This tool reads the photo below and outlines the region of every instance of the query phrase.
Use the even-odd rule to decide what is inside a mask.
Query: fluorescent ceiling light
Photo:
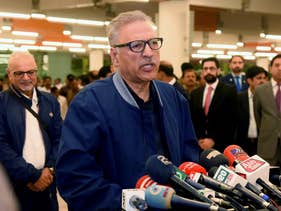
[[[259,34],[261,38],[265,38],[266,34],[263,32]]]
[[[69,18],[53,17],[47,17],[47,20],[51,22],[53,22],[67,23],[76,24],[86,25],[99,26],[103,26],[105,25],[105,21],[97,21],[93,20],[77,19]]]
[[[221,59],[230,59],[231,57],[231,55],[216,55],[216,58]]]
[[[62,42],[46,41],[44,41],[43,40],[42,45],[57,46],[62,46]]]
[[[266,34],[265,37],[267,39],[277,40],[281,40],[281,35],[278,35]]]
[[[110,49],[110,46],[109,45],[95,44],[90,44],[89,43],[88,48],[101,49]]]
[[[197,50],[197,53],[202,54],[213,54],[211,55],[218,54],[224,54],[224,51],[220,50]]]
[[[92,37],[94,38],[93,41],[99,41],[104,42],[108,42],[108,38],[106,37]]]
[[[262,52],[256,52],[255,55],[257,57],[273,57],[277,55],[277,53]]]
[[[222,44],[207,44],[206,46],[209,48],[215,48],[230,49],[237,49],[237,46],[236,45]]]
[[[192,45],[192,47],[201,47],[202,45],[202,43],[193,42]]]
[[[15,35],[27,36],[34,37],[38,37],[39,35],[40,34],[36,32],[32,32],[18,31],[12,31],[12,34]]]
[[[27,44],[32,45],[36,43],[36,41],[34,40],[28,40],[20,39],[16,39],[15,38],[14,43],[19,44]]]
[[[265,51],[270,51],[271,49],[271,47],[269,46],[258,46],[257,45],[256,50]]]
[[[28,14],[14,13],[4,12],[0,12],[0,17],[13,18],[25,19],[29,19],[31,16]]]
[[[78,47],[76,48],[82,47],[82,44],[80,43],[70,43],[64,42],[63,45],[65,47]]]
[[[86,51],[86,49],[84,48],[69,48],[69,51],[72,52],[81,53],[85,53]]]
[[[12,27],[10,26],[4,25],[1,27],[3,31],[11,31]]]
[[[213,55],[211,54],[191,54],[191,57],[194,58],[206,58],[213,57]]]
[[[31,16],[31,18],[38,19],[45,19],[46,17],[46,15],[42,13],[32,13]]]
[[[243,47],[244,45],[244,43],[242,42],[238,42],[235,44],[239,47]]]
[[[65,35],[71,35],[72,31],[71,33],[71,30],[64,30],[63,33]]]
[[[0,38],[0,43],[13,43],[13,39],[4,38]]]
[[[87,36],[75,35],[71,35],[72,40],[73,39],[80,40],[89,41],[93,41],[94,39],[95,38],[91,36]]]
[[[281,47],[275,47],[274,50],[277,51],[281,51]]]
[[[219,35],[222,34],[222,30],[221,29],[217,29],[216,31],[215,29],[215,33]]]
[[[255,60],[256,58],[256,57],[252,55],[253,56],[244,56],[243,58],[246,60]]]
[[[229,55],[233,55],[231,56],[235,55],[248,56],[252,56],[252,52],[248,52],[244,51],[246,52],[240,51],[242,52],[236,51],[228,51],[227,54]]]

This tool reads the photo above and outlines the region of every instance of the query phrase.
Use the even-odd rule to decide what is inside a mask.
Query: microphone
[[[135,188],[140,189],[145,189],[150,186],[154,184],[158,184],[150,178],[149,175],[145,175],[141,177],[137,182]]]
[[[207,175],[207,172],[205,168],[198,164],[193,162],[186,162],[182,163],[179,167],[179,169],[183,171],[184,172],[186,173],[184,174],[190,175],[192,173],[201,173]]]
[[[152,179],[161,184],[170,184],[174,187],[184,191],[185,194],[189,194],[201,201],[211,204],[214,202],[210,200],[210,199],[202,195],[193,187],[185,181],[186,177],[188,179],[186,174],[181,171],[177,168],[166,158],[162,155],[154,155],[150,156],[146,163],[146,170]]]
[[[242,194],[253,202],[257,205],[261,207],[265,208],[272,211],[277,211],[277,208],[276,208],[268,202],[267,202],[253,193],[247,189],[243,187],[239,184],[237,184],[236,186],[235,184],[235,189],[239,190]]]
[[[214,149],[210,148],[210,149],[205,150],[200,154],[199,163],[201,165],[208,171],[211,169],[209,168],[215,167],[213,166],[217,167],[221,165],[229,165],[229,161],[228,160],[223,154],[218,151]]]
[[[265,181],[259,178],[256,181],[256,183],[263,187],[266,190],[273,196],[277,197],[280,201],[281,199],[281,193],[273,184],[268,181]]]
[[[145,193],[143,190],[137,189],[123,189],[122,192],[122,209],[128,211],[142,211],[147,209],[147,204],[144,199],[145,199]]]
[[[148,207],[146,201],[143,199],[142,199],[135,195],[133,195],[129,200],[129,204],[134,208],[138,209],[139,211],[143,211],[147,209]]]
[[[270,175],[269,177],[269,181],[275,185],[280,186],[281,186],[281,175]]]
[[[203,184],[210,188],[215,190],[216,191],[224,193],[228,195],[241,197],[242,195],[237,191],[233,190],[233,187],[230,186],[226,184],[219,182],[214,179],[203,174],[201,172],[197,173],[196,170],[199,169],[204,168],[198,164],[194,164],[192,165],[187,165],[186,167],[186,168],[181,167],[182,171],[183,169],[186,174],[190,173],[189,175],[192,180],[201,184]],[[189,166],[189,168],[187,168],[187,166]]]
[[[240,146],[236,145],[228,145],[230,146],[226,147],[223,153],[228,159],[229,161],[230,166],[234,167],[239,163],[249,158],[249,156]]]
[[[219,207],[215,205],[211,205],[207,203],[197,201],[184,198],[179,196],[175,194],[175,190],[172,188],[165,186],[158,185],[154,185],[149,187],[145,190],[145,196],[148,206],[151,207],[161,209],[166,209],[177,208],[179,209],[184,208],[188,208],[194,210],[199,210],[226,211],[226,209],[222,208]]]
[[[201,155],[200,157],[208,166],[219,165],[222,160],[222,165],[220,165],[214,174],[213,178],[217,180],[218,181],[225,183],[231,186],[235,186],[237,184],[241,184],[242,186],[247,188],[261,197],[265,200],[268,201],[270,198],[260,190],[258,188],[251,184],[245,179],[240,175],[228,168],[228,166],[224,166],[225,162],[222,158],[225,157],[225,159],[227,159],[224,155],[220,155],[219,152],[216,152],[216,155],[212,157],[212,160],[208,159],[207,158],[212,151],[213,150],[209,150],[209,154],[203,154],[207,157],[205,159],[205,157]],[[232,146],[227,148],[229,149],[227,150],[223,150],[226,151],[230,150],[238,152],[238,150],[240,154],[245,154],[245,152],[240,148],[236,145],[232,145]],[[213,174],[214,167],[213,167],[209,169]],[[245,155],[242,156],[246,157]],[[238,155],[238,153],[235,154]]]

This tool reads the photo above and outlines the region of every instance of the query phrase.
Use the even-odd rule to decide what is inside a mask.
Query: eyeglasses
[[[23,71],[14,71],[13,73],[16,78],[23,78],[25,73],[26,74],[27,74],[28,77],[30,77],[34,76],[37,72],[37,70],[30,70],[25,72]]]
[[[145,40],[137,40],[122,44],[119,44],[112,46],[116,48],[124,47],[128,46],[131,51],[137,53],[143,52],[146,46],[146,44],[153,50],[157,50],[161,48],[162,47],[163,39],[164,38],[151,38],[153,39]]]

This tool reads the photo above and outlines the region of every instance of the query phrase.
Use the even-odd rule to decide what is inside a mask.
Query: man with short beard
[[[218,79],[218,75],[220,70],[219,61],[215,58],[207,58],[202,61],[202,75],[206,82],[205,86],[198,88],[191,93],[190,98],[190,106],[192,118],[196,134],[198,139],[198,143],[202,150],[213,148],[222,151],[229,145],[234,143],[235,132],[237,121],[237,93],[234,87],[223,84]]]
[[[219,80],[225,84],[231,85],[235,87],[238,93],[239,92],[244,91],[248,89],[248,86],[245,75],[243,71],[244,65],[244,59],[242,56],[238,55],[233,55],[229,62],[229,68],[231,71],[231,73],[227,74]]]

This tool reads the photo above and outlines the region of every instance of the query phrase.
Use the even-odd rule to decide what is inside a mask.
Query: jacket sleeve
[[[12,140],[11,134],[12,132],[8,124],[7,113],[7,109],[4,105],[2,98],[0,101],[0,160],[3,164],[6,169],[8,174],[10,178],[14,184],[26,184],[29,182],[33,182],[37,181],[41,174],[41,170],[36,169],[33,165],[28,163],[23,159],[22,155],[15,150],[16,146],[16,140]]]
[[[102,162],[100,158],[107,152],[100,150],[103,140],[107,137],[106,128],[106,124],[103,117],[103,112],[95,98],[94,93],[85,92],[81,91],[72,102],[70,106],[63,126],[61,139],[56,167],[57,184],[60,193],[67,203],[70,210],[120,210],[121,204],[121,189],[119,185],[108,180],[104,177],[103,166],[99,164]]]

